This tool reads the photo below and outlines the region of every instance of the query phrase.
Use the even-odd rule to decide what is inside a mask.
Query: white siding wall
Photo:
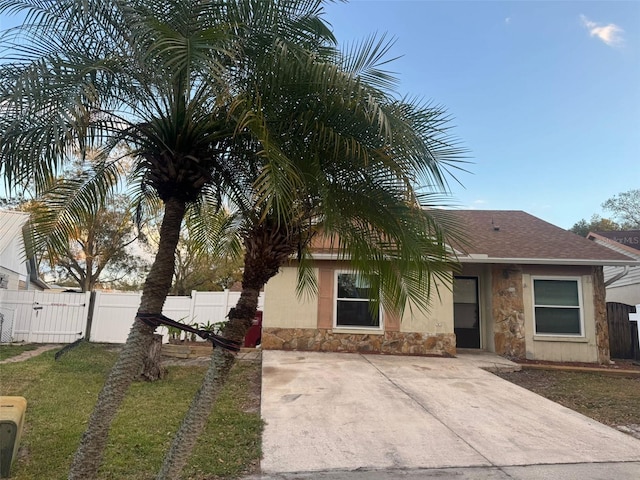
[[[606,301],[624,303],[630,305],[635,305],[640,303],[640,266],[629,267],[628,273],[623,277],[606,286]],[[598,238],[595,242],[617,252],[631,257],[640,262],[640,251],[636,251],[622,245],[614,241],[606,241]],[[604,266],[603,271],[605,282],[624,271],[624,267],[620,267]]]

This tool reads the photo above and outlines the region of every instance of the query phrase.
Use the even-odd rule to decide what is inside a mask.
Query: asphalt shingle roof
[[[609,261],[634,261],[631,257],[607,248],[547,222],[523,211],[501,210],[453,210],[448,212],[461,227],[470,245],[465,246],[455,245],[456,249],[461,250],[469,254],[486,255],[490,258],[503,259],[532,259],[591,260],[600,262]]]

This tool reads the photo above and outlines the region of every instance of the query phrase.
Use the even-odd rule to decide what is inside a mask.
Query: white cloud
[[[584,15],[581,14],[580,17],[582,24],[589,32],[592,37],[597,37],[606,44],[613,47],[621,45],[623,42],[622,34],[625,32],[622,28],[612,23],[603,26],[600,24],[589,19]]]
[[[507,24],[507,25],[511,23],[511,17],[506,17],[504,20],[505,24]]]

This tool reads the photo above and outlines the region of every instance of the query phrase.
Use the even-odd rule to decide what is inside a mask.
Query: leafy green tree
[[[611,213],[611,218],[604,218],[597,214],[594,214],[589,221],[583,219],[573,225],[569,230],[586,238],[589,232],[631,230],[640,229],[640,189],[633,189],[613,196],[602,204],[602,208]]]
[[[442,201],[435,195],[447,190],[447,170],[463,153],[449,139],[446,113],[441,109],[394,96],[395,78],[384,70],[389,44],[371,38],[343,55],[335,49],[333,37],[323,20],[321,0],[239,0],[220,3],[198,0],[67,0],[0,0],[0,12],[27,12],[24,26],[2,38],[11,51],[0,68],[0,171],[11,184],[34,183],[37,192],[44,191],[68,161],[69,151],[97,151],[99,161],[93,178],[60,186],[60,228],[72,230],[89,206],[106,197],[118,181],[121,162],[131,158],[133,176],[137,179],[139,211],[158,198],[164,207],[157,254],[144,285],[139,314],[160,314],[175,271],[175,254],[187,210],[206,226],[208,204],[218,209],[225,200],[237,208],[244,247],[243,292],[222,334],[229,340],[241,340],[255,314],[260,289],[292,255],[300,259],[300,283],[313,289],[314,279],[308,266],[310,241],[318,234],[334,235],[337,248],[370,280],[384,307],[400,310],[408,303],[426,309],[434,275],[448,280],[453,264],[446,247],[447,235],[457,232],[444,212],[423,207]],[[72,465],[69,479],[95,478],[112,421],[152,342],[154,327],[135,320],[128,339],[101,392]],[[158,478],[177,478],[234,361],[234,354],[216,347],[203,384],[173,442]]]
[[[573,225],[569,230],[583,237],[587,237],[589,232],[606,231],[614,231],[622,229],[619,224],[612,220],[607,218],[603,218],[596,214],[594,214],[589,221],[583,219]]]
[[[184,229],[180,237],[176,252],[176,266],[174,279],[170,295],[189,295],[193,290],[202,291],[223,291],[242,279],[242,257],[243,251],[237,215],[225,208],[217,209],[209,208],[204,211],[200,211],[195,215],[187,215]]]
[[[114,195],[101,205],[93,205],[79,215],[73,230],[66,229],[61,239],[50,220],[55,221],[56,216],[47,205],[47,195],[24,205],[20,208],[32,214],[31,237],[44,236],[43,251],[37,256],[45,261],[40,263],[41,270],[54,278],[55,283],[79,287],[82,292],[91,291],[98,287],[112,286],[125,280],[134,280],[146,270],[145,262],[140,256],[132,253],[130,248],[137,239],[127,197],[122,195]]]
[[[614,217],[620,222],[621,229],[625,230],[640,229],[640,189],[633,189],[614,196],[603,203],[602,207],[606,210],[612,213]]]
[[[170,295],[188,295],[193,291],[222,291],[228,289],[237,283],[241,282],[242,276],[242,258],[235,258],[227,256],[212,256],[206,253],[194,251],[188,239],[181,239],[176,256],[176,271]]]

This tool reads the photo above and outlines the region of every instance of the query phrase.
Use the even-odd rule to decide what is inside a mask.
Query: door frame
[[[459,347],[460,348],[472,348],[481,350],[484,348],[483,333],[482,329],[483,325],[481,302],[480,293],[480,275],[454,275],[454,284],[456,279],[471,279],[475,280],[476,298],[476,302],[478,325],[477,333],[478,337],[478,347]],[[452,295],[453,299],[454,309],[454,334],[456,329],[455,324],[455,297],[456,296]],[[456,347],[458,348],[457,344]]]

